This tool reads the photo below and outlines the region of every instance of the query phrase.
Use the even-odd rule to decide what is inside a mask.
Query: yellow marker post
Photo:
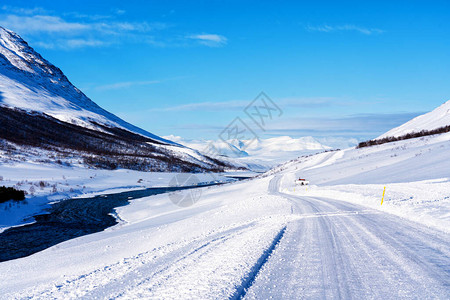
[[[386,187],[384,187],[382,198],[381,203],[382,206],[383,202],[385,194]]]

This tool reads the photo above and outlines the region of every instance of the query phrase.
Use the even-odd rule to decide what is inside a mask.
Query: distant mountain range
[[[206,145],[210,145],[216,150],[218,154],[227,156],[232,158],[236,161],[246,164],[253,169],[266,169],[288,160],[294,159],[300,156],[318,153],[333,149],[330,146],[324,145],[314,138],[310,136],[298,138],[294,138],[287,136],[281,136],[267,139],[249,140],[230,140],[226,142],[219,140],[192,140],[184,139],[180,137],[171,135],[164,138],[166,138],[188,146],[188,147],[199,150],[205,149]]]
[[[128,123],[97,105],[71,83],[61,70],[46,60],[32,48],[16,33],[0,27],[0,148],[2,160],[30,160],[71,164],[84,164],[92,167],[109,168],[125,168],[148,171],[219,171],[229,168],[237,168],[232,163],[209,157],[197,151],[160,137]]]

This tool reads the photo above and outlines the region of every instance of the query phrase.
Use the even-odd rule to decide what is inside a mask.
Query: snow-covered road
[[[302,298],[385,299],[405,298],[426,299],[448,299],[450,295],[450,243],[446,234],[379,211],[369,209],[353,204],[330,199],[303,197],[280,193],[278,186],[280,177],[274,177],[269,186],[271,192],[286,198],[291,202],[293,215],[298,216],[298,220],[288,223],[285,233],[267,263],[263,266],[255,280],[246,294],[247,299],[269,298],[298,299]]]

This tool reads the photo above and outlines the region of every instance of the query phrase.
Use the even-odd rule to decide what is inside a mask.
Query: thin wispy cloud
[[[157,47],[181,47],[198,44],[210,47],[216,47],[225,45],[227,40],[224,36],[216,34],[207,34],[187,35],[168,30],[176,25],[160,22],[136,21],[132,22],[120,20],[126,12],[120,9],[112,10],[110,15],[96,15],[81,14],[77,12],[68,12],[57,15],[40,8],[20,8],[3,5],[0,9],[0,24],[4,27],[25,36],[32,44],[50,49],[70,49],[86,47],[104,47],[116,44],[133,43],[147,44]]]
[[[198,41],[201,44],[211,47],[217,47],[225,45],[227,42],[227,38],[221,35],[215,34],[196,34],[194,35],[189,35],[188,38],[191,39]]]
[[[0,7],[0,9],[9,13],[23,14],[27,15],[40,14],[44,14],[49,12],[45,9],[40,7],[28,8],[17,7],[6,5],[4,5]]]
[[[138,86],[146,86],[151,85],[158,84],[169,81],[183,79],[183,78],[187,78],[187,76],[179,76],[175,77],[156,80],[143,80],[129,81],[119,82],[108,84],[102,85],[95,87],[96,90],[101,91],[112,90],[123,89]]]
[[[135,86],[143,86],[157,84],[163,82],[160,80],[152,80],[148,81],[135,81],[119,82],[111,84],[103,85],[96,87],[96,89],[102,91],[109,90],[113,90],[127,88]]]
[[[190,103],[168,107],[160,108],[153,108],[152,111],[207,111],[209,112],[214,111],[233,110],[243,110],[250,103],[252,99],[248,100],[234,100],[218,102],[214,101],[210,101]],[[315,108],[326,107],[336,105],[342,106],[350,104],[347,100],[334,97],[306,97],[304,98],[291,98],[277,99],[276,101],[279,106],[283,108],[301,107],[302,108]]]
[[[310,25],[306,26],[307,30],[312,32],[316,31],[317,32],[324,32],[328,33],[332,32],[336,32],[351,31],[360,33],[365,35],[380,34],[384,32],[383,30],[375,28],[368,28],[351,24],[345,24],[343,25],[333,25],[335,26],[328,25],[324,25],[314,26]]]
[[[349,115],[340,117],[321,117],[309,118],[305,117],[292,119],[285,119],[279,122],[272,122],[267,130],[276,135],[289,135],[300,136],[304,135],[325,136],[351,136],[356,137],[360,136],[375,137],[391,129],[400,125],[423,113],[400,113],[386,114],[382,113]]]
[[[128,32],[142,32],[142,33],[165,29],[167,27],[165,24],[156,22],[155,23],[141,22],[119,22],[115,21],[103,22],[92,22],[88,23],[68,21],[59,16],[41,15],[28,16],[12,15],[6,15],[4,16],[0,16],[0,20],[4,27],[11,28],[22,33],[64,33],[75,34],[88,32],[91,33],[97,33],[115,35]]]
[[[34,43],[34,45],[47,49],[54,49],[59,48],[70,49],[74,49],[88,47],[103,47],[112,44],[106,41],[91,39],[84,39],[78,38],[80,39],[65,39],[49,41],[39,41]]]
[[[231,110],[242,110],[247,104],[248,106],[248,101],[236,100],[232,100],[234,101],[214,102],[210,101],[206,102],[191,103],[162,108],[154,108],[150,111],[220,111],[224,109]]]
[[[6,15],[0,17],[0,21],[3,26],[10,29],[17,31],[21,33],[43,33],[41,32],[50,33],[63,33],[85,31],[91,28],[88,24],[84,24],[75,22],[70,22],[66,21],[59,17],[46,15],[23,16],[17,15]]]
[[[378,114],[369,114],[349,115],[338,117],[308,117],[310,118],[300,117],[290,118],[268,124],[265,134],[272,136],[284,136],[299,137],[304,136],[325,137],[329,139],[339,137],[363,139],[374,138],[393,128],[398,126],[415,117],[423,113],[418,112],[416,113]],[[224,129],[227,124],[220,126],[216,124],[189,123],[178,125],[171,127],[179,132],[194,130],[203,133],[199,136],[205,136],[211,133],[219,133]]]
[[[97,21],[100,20],[111,19],[117,16],[123,15],[127,12],[126,11],[121,9],[111,9],[112,14],[107,15],[105,14],[85,14],[77,12],[66,12],[62,15],[67,16],[68,16],[80,19],[85,19]]]
[[[63,18],[59,16],[41,15],[20,15],[10,14],[8,15],[0,15],[0,24],[6,28],[10,29],[24,36],[30,41],[31,45],[41,47],[48,49],[60,49],[67,50],[90,47],[104,47],[119,43],[142,41],[144,42],[153,40],[152,34],[157,31],[160,31],[166,28],[165,24],[158,23],[138,22],[123,22],[108,20],[86,22],[72,21]]]

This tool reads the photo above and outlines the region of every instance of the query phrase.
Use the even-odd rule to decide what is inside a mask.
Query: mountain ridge
[[[450,125],[450,99],[433,110],[429,112],[416,117],[409,121],[399,126],[392,129],[376,138],[376,139],[380,139],[388,137],[398,137],[410,133],[415,133],[419,132],[423,130],[430,131],[443,127]]]
[[[2,90],[17,90],[15,94],[20,93],[25,101],[21,101],[9,93],[3,93],[0,98],[0,105],[16,107],[30,111],[44,112],[62,121],[75,124],[93,129],[98,129],[91,121],[106,125],[117,126],[168,144],[177,144],[130,124],[102,108],[90,99],[80,90],[73,85],[60,69],[45,59],[17,34],[0,26],[0,76],[11,79],[2,78],[1,83]],[[21,91],[17,91],[18,86]]]
[[[205,155],[197,151],[158,136],[129,123],[100,107],[71,83],[61,70],[46,60],[15,33],[0,26],[0,122],[2,130],[0,134],[0,152],[2,161],[13,161],[28,160],[49,162],[62,161],[68,164],[81,164],[98,168],[124,168],[147,171],[176,171],[189,172],[220,171],[241,168],[230,161],[223,161]]]

